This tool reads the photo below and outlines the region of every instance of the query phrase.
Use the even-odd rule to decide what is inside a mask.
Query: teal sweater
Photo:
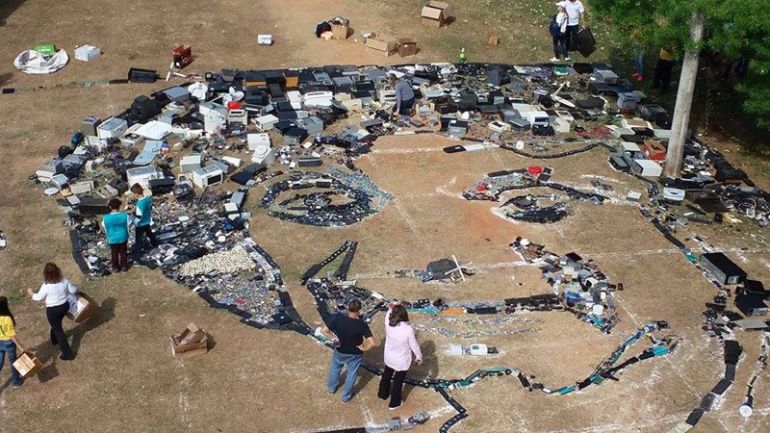
[[[109,245],[115,245],[124,243],[128,241],[129,233],[129,220],[128,215],[124,212],[106,214],[103,218],[102,225],[106,233],[107,238]]]
[[[136,201],[135,207],[135,225],[138,227],[143,227],[150,226],[152,221],[152,200],[151,196],[147,196]]]

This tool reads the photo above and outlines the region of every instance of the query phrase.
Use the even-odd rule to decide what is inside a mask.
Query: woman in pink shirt
[[[384,400],[390,397],[389,409],[393,410],[401,406],[402,400],[402,385],[407,372],[411,365],[413,353],[417,365],[422,364],[422,354],[413,329],[410,324],[406,308],[400,304],[391,304],[385,317],[385,331],[386,339],[384,349],[384,358],[385,368],[379,386],[378,396]]]

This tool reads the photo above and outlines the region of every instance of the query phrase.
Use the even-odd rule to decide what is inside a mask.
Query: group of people
[[[121,212],[122,203],[120,199],[114,198],[108,202],[109,213],[103,217],[102,223],[111,251],[111,263],[114,272],[120,272],[129,270],[128,255],[128,243],[130,226],[135,225],[135,241],[132,253],[135,262],[139,259],[148,246],[157,247],[158,243],[156,238],[151,229],[152,217],[152,195],[136,182],[130,189],[131,195],[135,202],[133,214],[133,218],[129,217],[128,212]]]
[[[556,3],[559,12],[552,19],[550,26],[550,31],[553,42],[554,56],[550,62],[559,62],[562,57],[567,62],[571,60],[569,52],[577,49],[577,35],[581,27],[581,23],[585,22],[586,9],[580,0],[567,0]]]
[[[128,271],[128,249],[129,229],[132,224],[135,228],[135,243],[132,253],[136,262],[148,246],[156,247],[158,243],[151,229],[152,217],[152,196],[139,184],[134,184],[130,190],[132,198],[136,200],[132,218],[125,212],[121,212],[122,203],[120,199],[114,198],[108,204],[110,212],[103,217],[102,224],[111,251],[113,272]],[[76,295],[78,290],[68,279],[64,278],[61,269],[54,263],[48,262],[43,267],[43,284],[36,292],[31,287],[26,291],[33,301],[46,303],[46,316],[50,326],[50,343],[60,348],[60,360],[69,361],[75,359],[75,354],[68,342],[63,326],[63,321],[70,309],[70,302]],[[3,369],[6,355],[11,365],[11,380],[14,387],[20,387],[24,381],[20,374],[13,366],[18,354],[26,351],[17,338],[15,316],[11,313],[7,297],[1,296],[0,301],[0,372]]]
[[[358,370],[363,359],[363,353],[377,346],[368,324],[361,319],[362,303],[358,300],[353,300],[347,306],[346,313],[334,315],[322,330],[323,335],[335,342],[327,384],[327,392],[332,395],[337,391],[343,366],[347,369],[341,398],[343,402],[347,402],[352,398]],[[404,380],[413,360],[419,365],[423,362],[422,353],[413,328],[410,324],[406,307],[399,303],[392,303],[388,308],[384,321],[385,334],[384,357],[385,366],[378,389],[378,398],[385,400],[390,399],[388,409],[394,410],[400,407],[403,401],[402,389]]]
[[[50,344],[60,346],[60,359],[64,361],[74,360],[75,355],[67,340],[63,327],[63,320],[70,308],[70,300],[79,290],[65,278],[60,269],[56,264],[49,262],[43,267],[43,285],[36,291],[30,288],[26,291],[33,301],[44,302],[46,307],[46,316],[50,326]],[[17,354],[27,352],[20,342],[16,332],[16,320],[10,309],[7,297],[2,296],[0,300],[0,371],[2,371],[6,355],[11,366],[11,378],[13,387],[19,387],[23,384],[24,380],[13,365],[17,358]]]

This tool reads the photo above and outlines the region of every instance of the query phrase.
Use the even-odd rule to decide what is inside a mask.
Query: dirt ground
[[[0,379],[0,433],[88,430],[114,432],[308,432],[383,423],[393,415],[376,396],[376,378],[362,373],[355,400],[345,405],[323,388],[329,357],[326,348],[299,334],[252,330],[227,312],[210,309],[194,293],[165,279],[159,272],[137,267],[129,273],[90,281],[79,274],[71,258],[63,215],[27,178],[64,143],[87,114],[106,116],[125,109],[135,97],[168,85],[119,85],[88,87],[68,83],[123,78],[130,66],[166,70],[172,48],[183,43],[192,44],[196,59],[189,70],[201,72],[226,67],[260,68],[336,64],[404,63],[405,59],[379,57],[364,50],[360,31],[373,31],[389,37],[415,37],[422,51],[409,61],[454,61],[460,48],[466,46],[471,60],[531,62],[550,57],[544,11],[551,1],[454,0],[455,23],[439,30],[419,26],[420,1],[279,0],[191,2],[57,2],[10,0],[0,4],[0,83],[26,91],[0,97],[0,183],[0,228],[8,235],[9,248],[0,253],[0,293],[11,298],[21,341],[47,363],[45,372],[19,389],[10,389],[5,368]],[[685,418],[722,375],[721,348],[701,332],[703,305],[715,295],[715,289],[629,205],[574,204],[570,217],[554,225],[512,224],[491,214],[491,202],[467,202],[459,194],[490,171],[524,167],[534,163],[501,149],[450,155],[438,151],[450,141],[437,136],[381,138],[373,151],[356,164],[395,198],[382,212],[345,229],[322,229],[281,222],[257,211],[251,223],[252,237],[280,263],[299,313],[313,326],[321,325],[310,296],[298,283],[299,274],[349,239],[359,240],[359,252],[350,272],[362,286],[403,299],[490,300],[547,292],[536,268],[513,265],[518,259],[507,245],[521,235],[558,253],[576,252],[595,261],[613,282],[623,282],[627,289],[619,294],[621,322],[612,335],[603,335],[565,313],[540,313],[521,316],[522,323],[461,324],[502,330],[482,341],[500,348],[503,354],[491,360],[451,358],[445,352],[452,339],[427,332],[419,334],[427,360],[414,376],[441,377],[464,376],[491,363],[520,368],[557,387],[586,376],[629,332],[650,321],[666,319],[683,342],[673,355],[632,366],[617,381],[565,397],[528,393],[511,377],[491,379],[452,394],[471,414],[451,432],[664,432]],[[48,343],[44,311],[22,296],[25,289],[40,284],[40,267],[45,261],[57,261],[76,285],[102,303],[98,317],[70,330],[78,359],[61,363]],[[766,432],[770,427],[770,382],[766,373],[759,381],[754,417],[744,421],[737,412],[758,352],[759,334],[741,334],[740,341],[747,352],[739,365],[737,381],[717,411],[707,414],[693,432]],[[731,255],[757,279],[770,281],[770,251],[766,233],[745,227],[689,226],[684,230],[690,239],[700,233],[715,245],[733,247]],[[13,69],[12,60],[21,50],[49,40],[71,52],[75,44],[93,43],[106,53],[92,64],[73,61],[60,73],[44,77],[26,76]],[[620,198],[630,189],[644,191],[640,182],[610,169],[603,149],[552,162],[556,180],[585,187],[595,175],[607,180]],[[453,254],[481,270],[463,284],[442,286],[392,277],[394,270],[424,268],[427,262]],[[168,337],[191,322],[204,326],[215,341],[211,352],[197,359],[177,360],[169,354]],[[415,388],[397,414],[403,417],[428,409],[435,418],[416,431],[434,431],[454,413],[435,392]],[[314,24],[337,14],[349,17],[356,32],[348,41],[322,41],[313,37]],[[418,314],[412,321],[425,326],[461,326]],[[274,33],[274,47],[256,46],[258,33]],[[499,47],[485,46],[491,30],[502,36]],[[537,329],[508,336],[503,330],[524,328]],[[381,349],[366,355],[379,365]],[[382,338],[381,317],[371,327]]]

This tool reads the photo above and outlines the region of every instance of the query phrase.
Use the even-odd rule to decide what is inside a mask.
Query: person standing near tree
[[[54,345],[59,345],[61,351],[60,359],[66,361],[73,360],[75,356],[67,340],[62,323],[64,318],[69,310],[69,297],[73,296],[77,293],[78,289],[70,283],[67,279],[63,277],[60,268],[55,264],[50,262],[45,264],[43,272],[44,283],[36,293],[32,288],[27,288],[27,292],[35,302],[40,302],[44,301],[46,306],[46,317],[51,327],[50,336],[50,342]]]
[[[580,0],[567,0],[557,3],[557,6],[564,7],[568,18],[566,37],[566,44],[568,51],[577,51],[577,34],[581,27],[581,23],[583,23],[582,27],[585,27],[584,23],[586,19],[586,10],[583,4]],[[567,58],[564,60],[568,61],[571,59]]]
[[[418,366],[422,363],[422,354],[413,328],[410,324],[406,308],[401,304],[391,304],[385,317],[385,337],[384,358],[385,368],[378,388],[378,397],[384,400],[390,398],[389,409],[394,410],[401,406],[403,381],[411,365],[413,355]]]
[[[16,321],[8,306],[8,299],[4,296],[0,296],[0,371],[2,371],[6,353],[8,356],[8,360],[11,366],[12,387],[18,388],[23,384],[24,380],[13,365],[17,358],[17,353],[16,348],[18,347],[22,354],[25,350],[17,338],[15,329]]]
[[[338,340],[338,345],[333,351],[330,370],[327,382],[327,392],[332,395],[336,392],[343,366],[347,368],[347,371],[343,387],[342,402],[348,402],[352,398],[354,385],[357,377],[357,372],[363,359],[363,353],[374,348],[376,344],[369,326],[361,318],[362,301],[355,299],[349,302],[346,315],[332,317],[327,325],[321,329],[322,334],[330,340]]]
[[[654,73],[653,82],[653,88],[660,89],[662,93],[667,93],[669,90],[671,81],[671,77],[674,64],[674,59],[670,50],[666,48],[660,48],[658,59]]]

